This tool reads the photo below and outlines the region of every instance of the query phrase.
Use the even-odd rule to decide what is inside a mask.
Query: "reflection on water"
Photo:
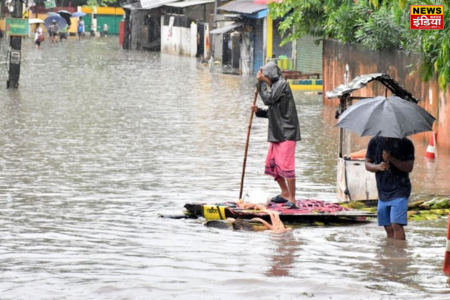
[[[277,236],[269,232],[235,232],[203,227],[200,220],[158,219],[158,212],[179,213],[186,202],[210,202],[235,200],[238,196],[250,105],[253,98],[254,78],[212,74],[194,59],[149,52],[121,51],[118,46],[118,38],[71,40],[60,44],[47,43],[37,51],[30,40],[24,40],[23,61],[19,90],[0,89],[0,245],[1,299],[275,299],[294,299],[312,297],[316,299],[385,299],[393,295],[398,299],[440,298],[450,293],[446,277],[441,273],[446,231],[446,219],[410,224],[407,229],[408,242],[404,249],[397,249],[385,241],[384,230],[371,223],[362,226],[302,228]],[[323,107],[321,96],[295,92],[303,139],[297,146],[298,197],[335,201],[337,134],[333,107]],[[266,150],[267,122],[254,118],[244,185],[275,195],[278,191],[277,184],[263,174]],[[446,194],[449,188],[444,185],[447,165],[437,164],[427,165],[418,153],[413,185],[415,195]],[[1,70],[0,78],[6,78],[5,70]],[[440,161],[447,159],[445,153],[439,156]],[[418,143],[417,152],[426,147]]]
[[[408,251],[406,241],[401,241],[385,240],[379,244],[378,249],[376,253],[375,260],[376,263],[373,268],[380,278],[379,283],[374,283],[374,287],[387,291],[393,294],[395,294],[398,287],[402,285],[403,292],[409,290],[420,289],[420,285],[416,284],[415,282],[410,280],[409,276],[415,276],[416,272],[413,268],[409,268],[414,260],[410,255],[410,251]],[[386,282],[392,283],[387,285]],[[394,284],[394,288],[390,286]]]
[[[296,240],[293,236],[292,232],[288,232],[280,234],[273,234],[271,241],[273,244],[277,246],[273,253],[271,266],[269,270],[267,270],[266,275],[270,277],[277,277],[288,276],[290,275],[290,271],[295,265],[295,259],[296,255],[300,255],[301,251],[301,242]]]

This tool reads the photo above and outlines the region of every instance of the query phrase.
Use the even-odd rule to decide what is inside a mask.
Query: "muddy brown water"
[[[447,227],[446,219],[409,223],[406,244],[394,244],[374,222],[359,226],[299,228],[284,234],[265,232],[236,232],[204,227],[199,220],[178,220],[157,218],[160,212],[181,212],[185,203],[237,200],[238,195],[250,106],[254,89],[254,78],[223,75],[218,72],[211,73],[194,59],[157,53],[119,50],[117,38],[70,40],[56,46],[45,41],[41,50],[35,50],[31,41],[24,40],[19,90],[5,90],[7,73],[2,65],[0,77],[3,83],[0,94],[0,299],[445,299],[450,297],[449,278],[442,273]],[[323,106],[321,96],[295,92],[303,138],[297,148],[298,197],[335,201],[337,137],[333,107]],[[416,147],[417,156],[413,179],[413,199],[449,194],[448,177],[449,155],[440,149],[438,161],[429,164],[423,157],[427,145],[418,143]],[[271,179],[263,175],[267,125],[262,119],[254,119],[247,163],[245,185],[275,195],[278,188]],[[367,141],[363,139],[359,143],[362,148]]]

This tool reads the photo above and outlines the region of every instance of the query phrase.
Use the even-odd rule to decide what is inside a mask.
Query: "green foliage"
[[[373,12],[367,20],[360,20],[359,26],[355,33],[355,37],[358,42],[375,50],[382,49],[396,49],[400,48],[402,34],[401,36],[402,28],[396,23],[395,16],[388,6],[384,5],[378,10]]]
[[[124,2],[126,1],[118,0],[70,0],[73,6],[88,6],[92,8],[95,7],[105,7],[109,6],[112,7],[119,6],[119,2]],[[68,2],[69,0],[60,0],[63,1]]]
[[[413,67],[426,82],[436,75],[440,86],[444,90],[450,83],[450,0],[329,0],[285,0],[280,3],[271,3],[269,7],[272,18],[282,18],[279,29],[284,39],[283,43],[295,40],[306,34],[324,38],[330,38],[346,43],[359,43],[376,50],[387,49],[399,49],[421,53],[421,60]],[[412,5],[444,5],[444,30],[410,30],[410,7]]]
[[[119,1],[115,0],[87,0],[86,2],[87,6],[91,7],[100,7],[111,6],[111,4],[115,4]]]
[[[119,6],[119,4],[126,1],[127,0],[56,0],[56,5],[59,6],[67,6],[69,2],[71,3],[72,7],[80,6],[84,6],[86,5],[91,7],[98,6],[96,7],[105,6]],[[39,6],[44,6],[44,4],[45,0],[34,0],[35,4]],[[4,5],[5,1],[6,0],[0,0],[0,6]]]
[[[270,9],[270,13],[273,19],[284,17],[284,19],[279,26],[279,30],[283,36],[287,36],[284,42],[292,41],[305,34],[310,34],[314,36],[323,36],[324,32],[324,27],[326,19],[325,9],[326,10],[325,2],[340,2],[342,1],[306,0],[286,0],[281,3],[282,4],[274,3],[269,4]],[[291,31],[294,26],[295,30]]]
[[[335,9],[328,10],[329,12],[325,29],[325,36],[336,39],[342,42],[349,42],[354,43],[358,42],[357,37],[355,33],[359,28],[363,24],[367,21],[372,12],[371,8],[366,1],[362,1],[356,4],[348,2]]]
[[[450,35],[450,23],[449,19],[450,17],[449,6],[445,4],[444,11],[444,30],[430,30],[422,32],[418,35],[421,41],[420,48],[420,52],[422,55],[422,61],[420,67],[420,71],[426,80],[431,79],[431,74],[435,73],[438,77],[438,81],[441,88],[445,89],[450,82]]]

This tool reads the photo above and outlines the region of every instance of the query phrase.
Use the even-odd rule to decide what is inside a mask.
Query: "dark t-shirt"
[[[409,177],[409,173],[401,171],[391,163],[389,165],[389,169],[382,172],[375,172],[379,200],[385,201],[404,197],[409,198],[411,191],[411,183]],[[382,154],[383,150],[387,150],[394,157],[403,161],[414,160],[414,145],[408,138],[399,139],[379,137],[373,137],[369,143],[366,158],[372,159],[373,163],[376,164],[383,162]]]

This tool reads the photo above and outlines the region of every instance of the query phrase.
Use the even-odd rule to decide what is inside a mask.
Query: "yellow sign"
[[[444,8],[443,5],[411,5],[410,7],[411,15],[443,15]]]

